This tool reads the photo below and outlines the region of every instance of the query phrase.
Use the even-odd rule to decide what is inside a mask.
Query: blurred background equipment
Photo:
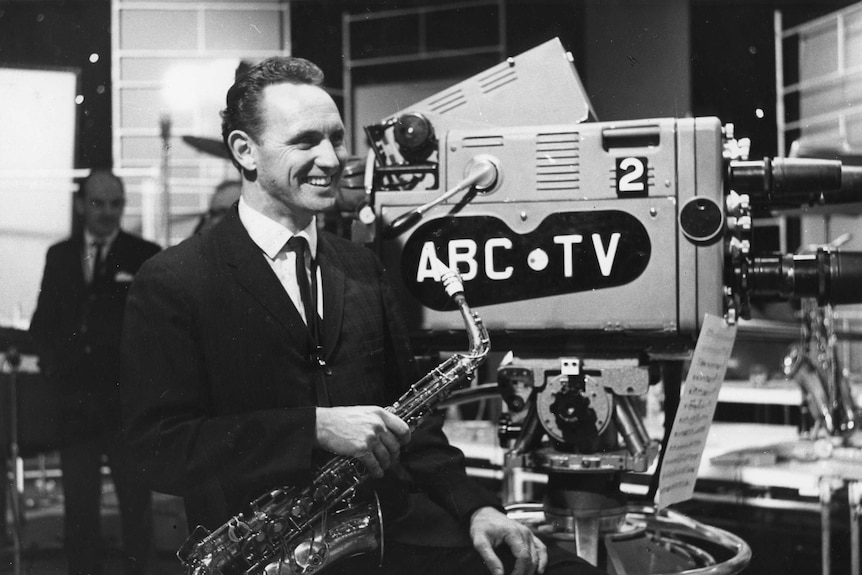
[[[210,199],[210,203],[209,208],[206,213],[201,216],[193,233],[198,233],[207,229],[215,225],[228,214],[229,210],[239,201],[241,194],[241,181],[232,179],[230,180],[225,180],[217,185]]]

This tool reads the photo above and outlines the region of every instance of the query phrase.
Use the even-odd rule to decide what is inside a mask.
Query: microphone
[[[495,187],[499,180],[500,171],[498,161],[490,156],[478,156],[472,160],[467,169],[467,175],[452,188],[431,201],[399,216],[389,224],[382,234],[385,239],[393,239],[418,223],[426,212],[460,192],[475,187],[479,192],[488,193]]]

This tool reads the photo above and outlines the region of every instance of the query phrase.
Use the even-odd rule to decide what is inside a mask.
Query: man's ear
[[[228,136],[227,140],[229,148],[235,159],[245,171],[252,172],[256,171],[256,162],[253,152],[255,144],[247,133],[241,130],[234,130]]]

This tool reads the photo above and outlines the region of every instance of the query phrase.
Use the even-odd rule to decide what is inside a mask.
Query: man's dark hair
[[[122,194],[125,196],[125,188],[123,180],[120,178],[109,169],[105,168],[95,168],[91,170],[90,174],[81,181],[76,195],[82,199],[86,199],[86,190],[90,183],[108,180],[116,184],[119,188]]]
[[[268,86],[281,83],[308,84],[318,86],[323,83],[324,75],[319,67],[306,59],[295,57],[274,56],[252,66],[236,80],[227,93],[225,109],[221,111],[223,141],[235,166],[241,170],[241,166],[235,160],[228,144],[228,135],[235,130],[242,130],[255,139],[260,136],[263,121],[261,117],[260,104],[263,90]]]

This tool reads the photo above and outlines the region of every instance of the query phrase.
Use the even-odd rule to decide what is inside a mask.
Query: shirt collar
[[[107,253],[119,233],[119,228],[104,238],[98,238],[85,229],[84,230],[85,248],[89,249],[92,246],[97,242],[103,242],[106,250],[102,253]]]
[[[316,218],[313,218],[307,227],[295,234],[286,227],[253,208],[241,196],[238,208],[240,220],[254,242],[273,261],[289,239],[295,235],[303,236],[307,240],[312,258],[317,258],[317,235]]]

